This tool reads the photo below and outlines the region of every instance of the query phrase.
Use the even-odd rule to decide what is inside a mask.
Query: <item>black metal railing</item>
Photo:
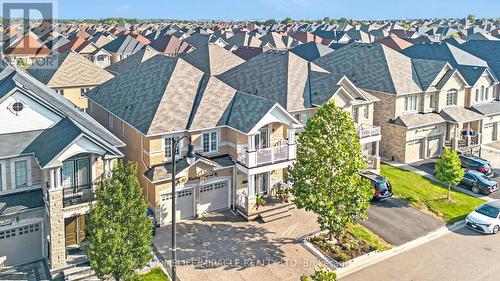
[[[70,187],[63,187],[63,207],[75,205],[85,203],[93,201],[95,198],[95,189],[93,184],[85,185]]]

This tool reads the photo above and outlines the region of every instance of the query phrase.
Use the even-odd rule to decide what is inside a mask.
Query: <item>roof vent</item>
[[[434,42],[429,42],[430,45],[434,44],[432,43]]]
[[[475,69],[475,70],[479,68],[476,66],[474,66],[473,69]]]

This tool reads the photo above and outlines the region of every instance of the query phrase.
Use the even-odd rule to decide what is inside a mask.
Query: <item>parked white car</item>
[[[467,226],[472,229],[479,232],[491,234],[495,234],[499,232],[500,228],[500,200],[496,200],[484,204],[478,207],[466,217],[465,221]]]

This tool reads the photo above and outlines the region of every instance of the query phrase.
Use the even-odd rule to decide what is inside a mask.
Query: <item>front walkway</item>
[[[46,281],[50,280],[50,273],[47,265],[45,260],[39,260],[34,262],[22,265],[11,267],[0,267],[0,281],[11,281],[15,280],[34,281]]]
[[[301,275],[311,274],[320,261],[301,245],[300,238],[307,234],[319,231],[314,214],[300,209],[289,210],[292,216],[263,224],[254,221],[248,222],[228,211],[220,213],[214,213],[202,218],[184,221],[177,224],[178,268],[178,276],[181,281],[194,280],[212,280],[216,281],[229,280],[283,280],[298,281]],[[167,226],[159,229],[155,238],[154,243],[162,258],[170,260],[171,227]]]

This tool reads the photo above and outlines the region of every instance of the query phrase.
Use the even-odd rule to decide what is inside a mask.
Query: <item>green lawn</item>
[[[141,276],[141,281],[166,281],[170,280],[163,272],[160,268],[153,268],[151,271],[146,274],[142,275]]]
[[[403,199],[409,202],[418,209],[430,211],[448,223],[452,223],[461,220],[477,206],[483,204],[483,200],[452,189],[451,195],[453,200],[450,202],[446,199],[447,193],[447,187],[437,183],[417,174],[399,169],[386,164],[381,164],[381,174],[391,182],[395,196]]]
[[[372,232],[359,224],[354,224],[349,227],[349,231],[357,237],[365,242],[374,248],[380,251],[384,251],[391,248],[391,245],[377,235]]]

